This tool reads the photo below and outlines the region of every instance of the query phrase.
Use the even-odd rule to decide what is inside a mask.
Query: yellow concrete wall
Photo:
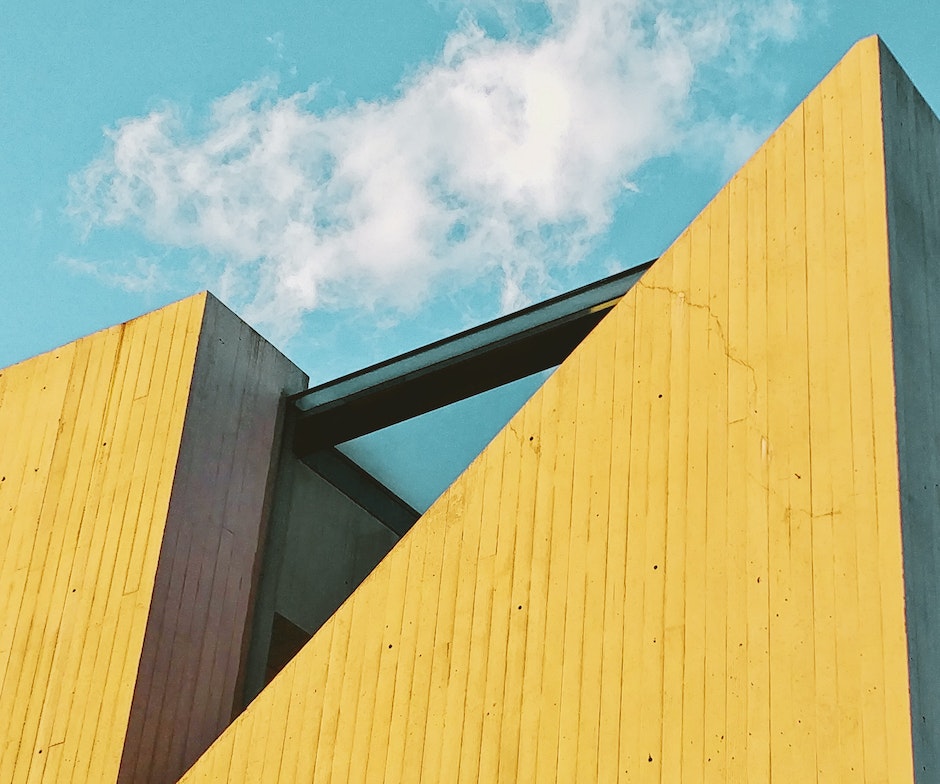
[[[252,596],[263,538],[272,458],[279,443],[279,416],[283,393],[303,390],[307,377],[212,296],[205,293],[0,371],[0,782],[175,782],[229,723],[240,700],[240,679],[250,623]]]
[[[118,781],[125,782],[175,782],[231,721],[234,711],[241,707],[241,680],[250,632],[253,596],[262,548],[273,460],[280,443],[279,412],[284,394],[304,390],[308,377],[214,297],[207,296],[170,503],[163,528],[158,566]]]
[[[896,441],[878,41],[869,38],[851,51],[301,652],[183,779],[187,782],[329,781],[912,781],[912,765]]]
[[[0,781],[114,781],[120,761],[183,426],[205,301],[201,295],[0,371],[0,744]]]

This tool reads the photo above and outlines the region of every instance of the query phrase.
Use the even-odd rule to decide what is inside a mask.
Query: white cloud
[[[698,71],[733,47],[746,49],[768,39],[794,36],[798,7],[790,0],[737,0],[718,4],[695,0],[545,0],[551,23],[535,37],[515,31],[500,39],[487,35],[468,13],[447,40],[440,58],[412,75],[392,98],[319,113],[310,108],[315,89],[282,98],[273,79],[255,81],[215,101],[205,128],[195,132],[171,104],[111,128],[104,153],[72,179],[70,210],[91,229],[134,226],[153,242],[209,254],[220,263],[219,293],[244,309],[245,316],[285,337],[297,329],[304,314],[318,307],[378,307],[409,311],[438,290],[499,276],[503,309],[514,308],[542,290],[553,269],[578,261],[609,224],[614,199],[644,162],[674,151],[697,120],[692,91]],[[738,145],[749,133],[737,117],[726,136]],[[486,0],[490,8],[513,6]]]
[[[71,271],[97,279],[108,285],[136,293],[162,291],[171,287],[159,258],[136,256],[130,259],[90,261],[72,257],[60,257],[58,262]]]

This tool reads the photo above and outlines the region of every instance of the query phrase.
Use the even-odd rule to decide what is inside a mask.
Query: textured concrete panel
[[[228,725],[240,699],[240,672],[249,634],[252,592],[263,540],[273,459],[279,447],[279,417],[283,395],[303,390],[307,376],[216,299],[208,294],[172,492],[121,768],[120,781],[174,782]]]
[[[879,42],[872,38],[857,45],[733,179],[274,681],[189,772],[184,781],[586,781],[909,781],[913,779],[890,303]]]
[[[179,454],[205,302],[200,295],[0,371],[0,744],[0,779],[4,781],[108,782],[116,779],[122,752]]]
[[[894,343],[905,577],[907,588],[907,623],[910,654],[911,699],[915,768],[918,782],[940,781],[940,563],[940,123],[888,50],[883,47],[883,95]]]

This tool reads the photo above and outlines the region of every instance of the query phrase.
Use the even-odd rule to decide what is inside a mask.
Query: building
[[[940,577],[940,328],[940,124],[881,41],[859,42],[646,273],[597,312],[605,316],[471,466],[411,529],[408,508],[330,452],[329,427],[393,408],[332,389],[305,414],[297,404],[306,376],[211,296],[205,293],[0,371],[0,778],[4,781],[705,781],[935,781],[940,779]],[[333,584],[367,577],[348,599],[310,586],[297,556],[325,559]],[[241,706],[289,657],[289,661],[242,713]],[[332,523],[305,523],[312,504]]]

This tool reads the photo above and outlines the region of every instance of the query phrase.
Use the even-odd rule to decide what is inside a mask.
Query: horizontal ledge
[[[295,419],[294,451],[302,457],[322,448],[347,441],[525,377],[560,364],[656,260],[653,260],[471,329],[312,388],[291,397]]]

